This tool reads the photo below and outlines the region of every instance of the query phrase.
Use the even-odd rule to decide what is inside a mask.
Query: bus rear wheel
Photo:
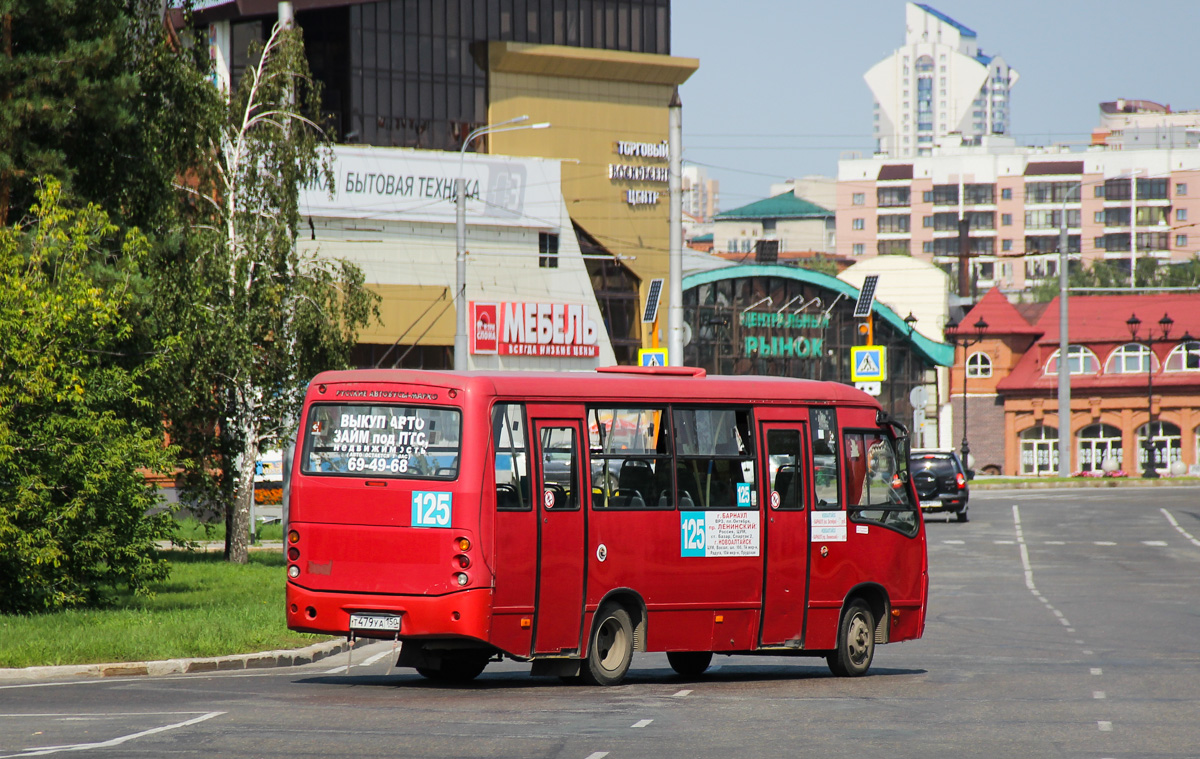
[[[606,606],[597,614],[587,656],[581,674],[585,682],[595,685],[616,685],[624,679],[631,664],[633,649],[633,629],[631,619],[627,611],[619,606]]]
[[[668,661],[672,669],[681,676],[687,678],[695,678],[703,674],[709,668],[713,656],[712,652],[667,652]]]
[[[875,646],[874,619],[870,609],[864,601],[856,600],[846,609],[839,626],[837,649],[827,655],[827,663],[833,674],[843,677],[856,677],[866,674],[872,662]]]
[[[416,668],[418,673],[428,679],[445,682],[468,682],[479,676],[486,667],[490,660],[490,655],[483,653],[461,653],[456,655],[444,657],[439,667],[432,667],[420,666]]]

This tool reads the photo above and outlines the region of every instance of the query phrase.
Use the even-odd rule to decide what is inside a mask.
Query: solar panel
[[[653,323],[656,321],[662,287],[665,280],[661,278],[656,278],[651,280],[647,294],[645,307],[642,318],[642,323]]]
[[[854,309],[853,316],[859,318],[865,318],[870,316],[874,299],[879,276],[873,274],[865,277],[859,296]]]

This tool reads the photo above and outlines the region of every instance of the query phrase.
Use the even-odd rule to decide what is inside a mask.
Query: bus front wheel
[[[843,677],[857,677],[865,674],[872,663],[875,645],[874,619],[870,609],[864,601],[856,600],[849,605],[841,619],[837,642],[837,649],[827,655],[827,663],[833,674]]]
[[[681,676],[687,678],[695,678],[703,674],[709,668],[713,656],[712,652],[667,652],[668,661],[672,669]]]
[[[616,685],[624,679],[630,666],[633,650],[633,629],[631,619],[627,611],[619,606],[607,606],[598,612],[587,656],[581,674],[585,681],[594,685]]]

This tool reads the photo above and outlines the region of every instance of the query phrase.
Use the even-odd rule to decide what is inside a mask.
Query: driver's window
[[[542,504],[544,509],[558,511],[575,510],[579,508],[579,491],[578,452],[575,427],[542,427],[540,431],[543,482],[542,493]]]

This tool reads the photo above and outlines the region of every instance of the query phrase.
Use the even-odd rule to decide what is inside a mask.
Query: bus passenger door
[[[798,648],[803,645],[805,628],[808,586],[809,535],[806,505],[805,456],[807,431],[805,422],[765,422],[761,424],[761,448],[764,452],[763,473],[764,501],[767,505],[764,567],[765,577],[760,645]]]
[[[534,653],[576,652],[580,650],[585,580],[585,527],[587,474],[584,467],[582,428],[578,419],[536,419],[534,423],[534,437],[539,465],[537,474],[539,523],[537,596],[534,636]]]

